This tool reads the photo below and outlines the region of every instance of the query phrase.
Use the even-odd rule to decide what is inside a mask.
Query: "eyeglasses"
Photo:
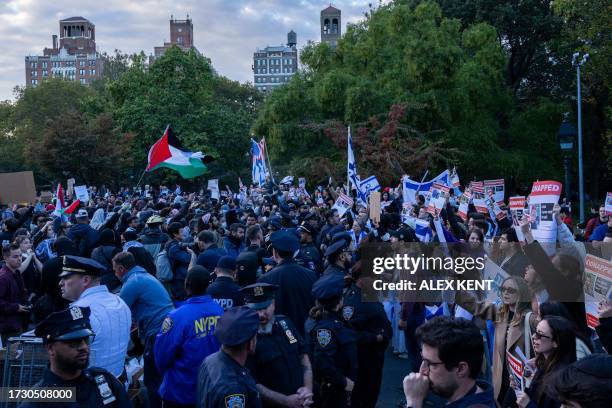
[[[443,362],[433,362],[427,359],[423,358],[422,359],[422,366],[423,364],[425,368],[428,369],[432,366],[435,366],[440,365],[445,363]]]
[[[542,338],[546,338],[552,340],[552,337],[550,336],[545,335],[538,332],[534,332],[532,335],[533,338],[538,340]]]
[[[501,293],[506,292],[510,294],[515,294],[519,291],[517,289],[510,287],[502,287],[500,290]]]

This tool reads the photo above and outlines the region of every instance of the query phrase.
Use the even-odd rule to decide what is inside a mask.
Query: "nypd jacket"
[[[159,392],[164,400],[187,405],[195,404],[195,398],[197,387],[197,378],[199,367],[207,356],[219,350],[220,346],[214,334],[217,322],[223,313],[223,308],[209,296],[205,295],[190,298],[180,307],[169,314],[165,319],[155,341],[154,352],[156,365],[163,379]]]

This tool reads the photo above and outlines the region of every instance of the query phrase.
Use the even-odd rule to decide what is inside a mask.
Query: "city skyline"
[[[214,67],[220,75],[242,82],[253,81],[252,60],[253,51],[260,47],[280,45],[286,43],[286,33],[293,29],[298,34],[298,51],[310,40],[320,42],[320,11],[328,6],[329,2],[301,0],[291,1],[287,0],[233,1],[210,0],[202,1],[188,0],[175,2],[168,0],[152,0],[132,1],[108,0],[104,3],[87,1],[77,7],[65,0],[57,1],[52,4],[38,0],[13,0],[0,6],[0,36],[5,39],[0,56],[0,100],[14,99],[13,87],[26,85],[22,62],[26,55],[40,55],[44,47],[51,47],[51,36],[58,33],[59,20],[74,16],[83,16],[96,25],[96,41],[100,52],[114,53],[115,48],[127,53],[143,51],[150,56],[154,47],[169,40],[169,21],[172,14],[175,19],[184,19],[188,13],[194,25],[194,45],[206,56],[211,59]],[[336,7],[342,9],[342,32],[345,32],[346,23],[353,23],[360,20],[368,9],[368,1],[339,1],[331,2]]]

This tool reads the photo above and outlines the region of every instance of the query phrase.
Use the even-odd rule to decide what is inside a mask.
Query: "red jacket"
[[[0,270],[0,332],[21,331],[23,321],[22,316],[17,313],[20,304],[25,305],[27,301],[27,292],[22,278],[19,273],[15,274],[9,270],[5,265]]]
[[[599,215],[588,221],[586,226],[584,235],[585,241],[588,241],[590,236],[592,233],[601,223]]]

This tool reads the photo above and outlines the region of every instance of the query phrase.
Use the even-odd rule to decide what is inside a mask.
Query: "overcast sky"
[[[83,16],[95,24],[98,50],[112,53],[116,49],[129,53],[143,51],[151,55],[154,46],[163,45],[164,41],[169,41],[169,21],[171,14],[176,19],[184,19],[188,13],[194,24],[194,42],[199,51],[211,59],[214,67],[220,74],[241,82],[252,81],[252,54],[257,47],[286,44],[286,34],[292,29],[297,33],[299,49],[309,40],[320,41],[319,12],[328,6],[330,2],[311,0],[79,0],[0,0],[0,100],[13,99],[13,87],[25,84],[24,59],[25,55],[42,55],[43,48],[51,46],[51,36],[59,33],[59,20],[74,16]],[[337,0],[331,3],[342,11],[342,30],[343,34],[347,23],[361,20],[370,3],[378,4],[378,0]]]

